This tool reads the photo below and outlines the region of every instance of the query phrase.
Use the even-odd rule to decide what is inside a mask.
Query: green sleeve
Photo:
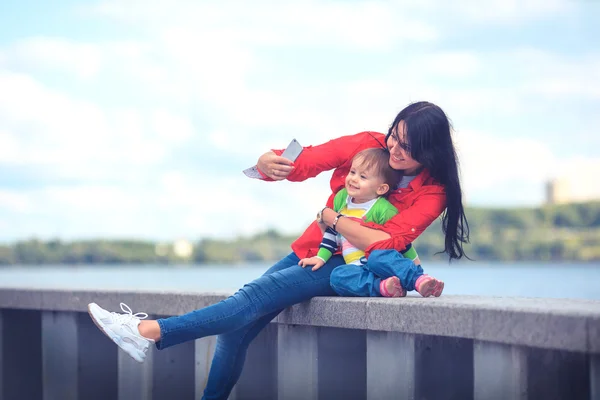
[[[419,257],[415,247],[416,246],[410,245],[409,246],[405,251],[401,252],[402,256],[411,260],[414,261]]]
[[[342,188],[335,196],[334,201],[334,211],[338,212],[343,208],[346,203],[346,201],[348,194],[346,189]]]
[[[369,211],[366,216],[366,222],[373,222],[379,225],[383,225],[385,223],[394,216],[398,214],[397,208],[390,203],[386,198],[380,197],[377,201]]]
[[[343,208],[346,203],[347,193],[347,189],[343,188],[336,193],[333,203],[334,207],[333,209],[337,212]],[[318,251],[317,256],[322,258],[326,263],[332,256],[332,252],[326,248],[321,245]]]
[[[317,256],[321,258],[326,262],[331,258],[332,254],[330,251],[325,248],[321,247],[318,251]]]
[[[388,200],[384,198],[380,198],[373,206],[367,215],[367,222],[373,222],[379,225],[383,225],[385,223],[393,217],[398,214],[398,210]],[[413,261],[419,257],[416,249],[414,245],[409,245],[407,249],[401,253],[404,258],[407,258]]]

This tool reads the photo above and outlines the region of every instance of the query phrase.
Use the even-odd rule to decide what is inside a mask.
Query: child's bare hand
[[[298,264],[299,265],[303,267],[303,268],[310,265],[314,265],[313,266],[312,270],[315,271],[322,267],[325,263],[322,259],[316,256],[308,258],[305,258],[300,260]]]

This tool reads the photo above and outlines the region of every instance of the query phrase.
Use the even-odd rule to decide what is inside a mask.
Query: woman
[[[387,135],[373,132],[365,132],[336,139],[319,146],[305,148],[301,156],[293,163],[280,156],[280,151],[267,152],[260,157],[256,167],[263,179],[301,181],[332,169],[331,188],[334,194],[342,187],[353,156],[363,149],[386,145],[390,152],[390,165],[412,179],[407,187],[396,190],[388,199],[399,209],[399,214],[382,226],[365,224],[342,218],[336,219],[337,213],[330,209],[323,210],[319,217],[325,225],[332,226],[357,247],[365,250],[368,255],[371,251],[385,249],[402,250],[417,237],[446,209],[442,225],[445,235],[445,251],[451,259],[460,259],[464,254],[462,244],[468,241],[468,225],[463,209],[456,154],[453,146],[448,118],[438,106],[427,102],[420,102],[409,105],[397,115]],[[207,385],[204,395],[204,399],[226,399],[241,374],[248,345],[269,322],[285,308],[316,296],[335,296],[330,284],[331,272],[345,261],[341,256],[334,256],[322,267],[315,271],[298,266],[299,259],[316,255],[322,236],[321,228],[315,221],[292,245],[293,252],[270,268],[263,276],[246,285],[231,297],[211,306],[179,316],[164,319],[139,321],[146,315],[134,314],[122,304],[124,314],[110,313],[93,303],[89,305],[89,313],[99,328],[136,360],[142,362],[151,343],[161,349],[206,336],[219,335]],[[333,193],[327,204],[332,205]]]

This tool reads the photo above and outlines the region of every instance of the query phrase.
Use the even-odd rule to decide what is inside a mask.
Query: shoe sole
[[[91,304],[88,304],[87,309],[88,309],[88,313],[94,323],[102,333],[106,336],[120,348],[131,357],[139,363],[143,363],[145,359],[140,356],[141,352],[133,347],[127,343],[120,341],[115,337],[111,336],[111,335],[105,328],[101,321],[97,320],[93,313],[91,309]]]
[[[429,297],[431,296],[438,297],[442,294],[444,287],[444,282],[433,278],[422,284],[422,293],[420,292],[423,297]]]

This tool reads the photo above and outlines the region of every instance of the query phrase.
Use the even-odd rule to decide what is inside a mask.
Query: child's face
[[[359,203],[372,200],[386,193],[389,188],[389,185],[385,184],[383,178],[377,174],[375,168],[365,169],[361,162],[354,161],[346,178],[345,185],[349,196],[351,196],[355,202]]]

